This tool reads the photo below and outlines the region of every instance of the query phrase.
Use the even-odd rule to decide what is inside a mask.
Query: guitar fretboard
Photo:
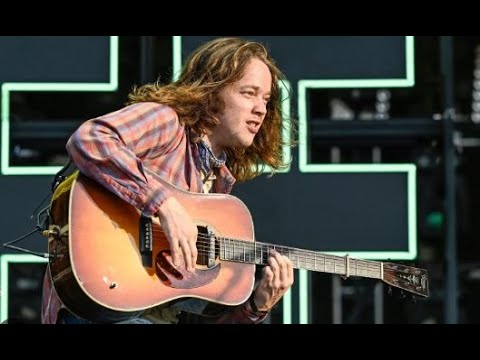
[[[318,252],[258,242],[245,241],[236,239],[220,238],[220,258],[223,260],[262,265],[266,265],[270,251],[274,250],[287,257],[291,260],[295,268],[328,273],[352,276],[358,276],[378,279],[382,279],[382,263],[373,261],[355,259],[347,256],[340,256],[330,255]]]

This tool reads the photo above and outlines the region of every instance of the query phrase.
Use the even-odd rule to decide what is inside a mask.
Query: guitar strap
[[[78,169],[77,171],[67,177],[65,177],[62,181],[55,185],[54,191],[51,200],[52,202],[56,200],[64,193],[70,190],[72,186],[74,180],[75,180],[79,173]]]
[[[52,181],[51,186],[51,195],[49,194],[45,197],[37,207],[33,213],[37,215],[37,220],[38,228],[42,231],[48,230],[51,223],[52,225],[51,211],[51,207],[54,201],[59,198],[59,196],[70,189],[74,180],[78,174],[78,169],[73,161],[69,160],[67,164],[61,168],[61,170],[56,173]],[[44,203],[50,196],[50,202],[48,206],[37,212]],[[68,179],[70,181],[64,181]]]
[[[53,192],[55,192],[56,188],[65,180],[73,174],[78,172],[78,169],[74,162],[70,159],[69,159],[68,163],[59,170],[54,177],[54,178],[51,185],[52,191]]]

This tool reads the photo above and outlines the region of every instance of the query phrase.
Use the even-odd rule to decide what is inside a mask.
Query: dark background
[[[432,295],[428,300],[414,303],[395,294],[385,297],[382,322],[391,323],[477,323],[480,319],[473,305],[478,302],[479,244],[479,228],[476,213],[480,196],[478,189],[478,95],[480,76],[475,67],[480,37],[458,37],[416,36],[415,41],[415,86],[403,88],[360,88],[310,89],[307,94],[309,142],[309,158],[312,164],[362,164],[375,163],[394,164],[411,163],[417,165],[417,257],[405,263],[426,268],[430,271]],[[234,191],[250,207],[255,223],[258,240],[328,251],[375,250],[381,247],[391,250],[404,250],[406,243],[406,192],[404,175],[366,174],[301,174],[298,169],[298,148],[294,148],[291,171],[268,179],[264,176],[248,184],[240,184]],[[11,92],[10,97],[10,166],[61,166],[66,162],[65,144],[70,134],[86,119],[123,107],[132,85],[155,81],[169,82],[172,74],[172,36],[120,36],[119,41],[119,88],[112,92]],[[297,117],[296,82],[301,79],[368,78],[404,77],[404,37],[259,37],[255,38],[266,42],[291,83],[291,116]],[[0,82],[108,81],[108,37],[0,37]],[[36,222],[29,218],[49,191],[52,175],[0,175],[2,243],[32,230]],[[44,264],[12,264],[9,268],[9,317],[37,323],[40,282]],[[365,279],[348,279],[341,284],[343,322],[372,322],[374,309],[372,289],[375,283]],[[332,323],[333,290],[336,286],[329,274],[310,274],[311,322]],[[46,240],[35,234],[20,245],[31,250],[46,251]],[[205,37],[182,37],[184,53],[203,41]],[[347,119],[337,117],[336,104],[341,104]],[[272,322],[280,321],[280,309],[272,314]],[[333,204],[341,210],[341,216],[332,215]]]

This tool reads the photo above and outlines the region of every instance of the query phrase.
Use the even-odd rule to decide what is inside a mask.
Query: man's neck
[[[202,138],[203,141],[209,146],[213,153],[216,157],[220,157],[223,153],[224,149],[217,145],[216,142],[207,135],[204,135]]]

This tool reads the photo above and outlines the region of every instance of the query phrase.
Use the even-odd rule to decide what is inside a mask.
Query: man
[[[198,230],[185,209],[172,193],[158,180],[157,175],[184,191],[229,193],[235,181],[246,181],[259,175],[265,164],[276,170],[286,165],[282,162],[282,122],[278,82],[283,76],[262,44],[235,38],[221,38],[206,43],[193,52],[187,60],[179,80],[168,85],[150,84],[132,90],[126,107],[115,112],[86,121],[70,138],[67,145],[69,155],[82,174],[96,181],[147,216],[157,216],[168,241],[174,266],[184,266],[186,271],[194,272],[198,254],[197,245]],[[293,283],[293,266],[288,258],[272,250],[261,278],[248,301],[235,307],[209,307],[208,302],[197,299],[186,299],[146,310],[143,316],[127,322],[145,323],[176,322],[180,312],[189,314],[212,315],[199,321],[221,323],[260,323]],[[66,310],[57,313],[63,305],[56,295],[47,270],[44,285],[42,323],[66,323],[85,322]],[[190,323],[198,321],[187,315],[183,320]]]

